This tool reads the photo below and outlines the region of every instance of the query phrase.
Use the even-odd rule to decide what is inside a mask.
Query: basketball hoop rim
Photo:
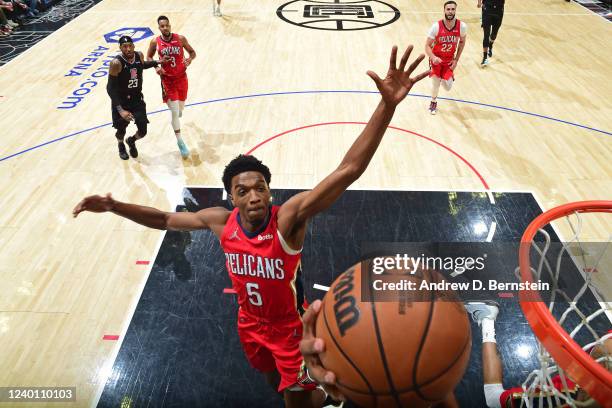
[[[527,320],[537,337],[560,367],[564,369],[572,379],[588,392],[591,397],[604,404],[612,400],[612,374],[594,360],[581,348],[559,324],[537,292],[526,290],[519,293],[520,305]],[[530,251],[533,240],[539,229],[557,219],[573,213],[612,212],[612,200],[593,200],[569,203],[551,209],[536,217],[529,225],[522,236],[519,251],[519,261],[521,281],[534,281],[530,266]]]

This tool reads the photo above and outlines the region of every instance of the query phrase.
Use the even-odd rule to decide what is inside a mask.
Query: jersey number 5
[[[246,284],[247,294],[248,294],[249,302],[256,306],[262,306],[263,302],[260,294],[257,290],[259,289],[259,285],[256,283],[251,282]]]

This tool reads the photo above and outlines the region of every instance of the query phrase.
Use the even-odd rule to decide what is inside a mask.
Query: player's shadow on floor
[[[489,108],[483,107],[478,107],[462,104],[462,106],[458,106],[457,109],[450,109],[445,111],[445,115],[449,115],[454,117],[461,123],[466,123],[471,120],[482,120],[486,121],[501,120],[503,115]]]
[[[254,42],[256,38],[256,28],[255,23],[259,22],[258,18],[252,17],[231,15],[224,15],[221,19],[224,34],[233,37],[240,38],[249,42]],[[246,27],[246,24],[253,24],[249,27]]]

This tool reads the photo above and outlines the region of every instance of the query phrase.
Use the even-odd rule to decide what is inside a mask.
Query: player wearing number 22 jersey
[[[450,91],[454,81],[454,71],[458,63],[464,47],[467,33],[467,25],[463,22],[456,18],[456,2],[451,0],[444,3],[444,19],[438,21],[432,25],[429,31],[425,47],[425,51],[430,60],[430,76],[432,79],[432,96],[429,109],[431,114],[437,114],[437,98],[441,84],[446,91]]]

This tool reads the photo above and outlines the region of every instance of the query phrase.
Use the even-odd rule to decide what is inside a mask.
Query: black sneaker
[[[126,142],[129,147],[129,152],[131,157],[133,158],[137,158],[138,156],[138,151],[136,147],[136,140],[134,136],[133,136],[126,138]]]
[[[491,45],[488,50],[488,57],[491,58],[493,56],[492,47]]]
[[[123,142],[119,142],[118,144],[119,152],[119,157],[123,160],[128,160],[129,158],[128,154],[127,154],[125,146]]]

